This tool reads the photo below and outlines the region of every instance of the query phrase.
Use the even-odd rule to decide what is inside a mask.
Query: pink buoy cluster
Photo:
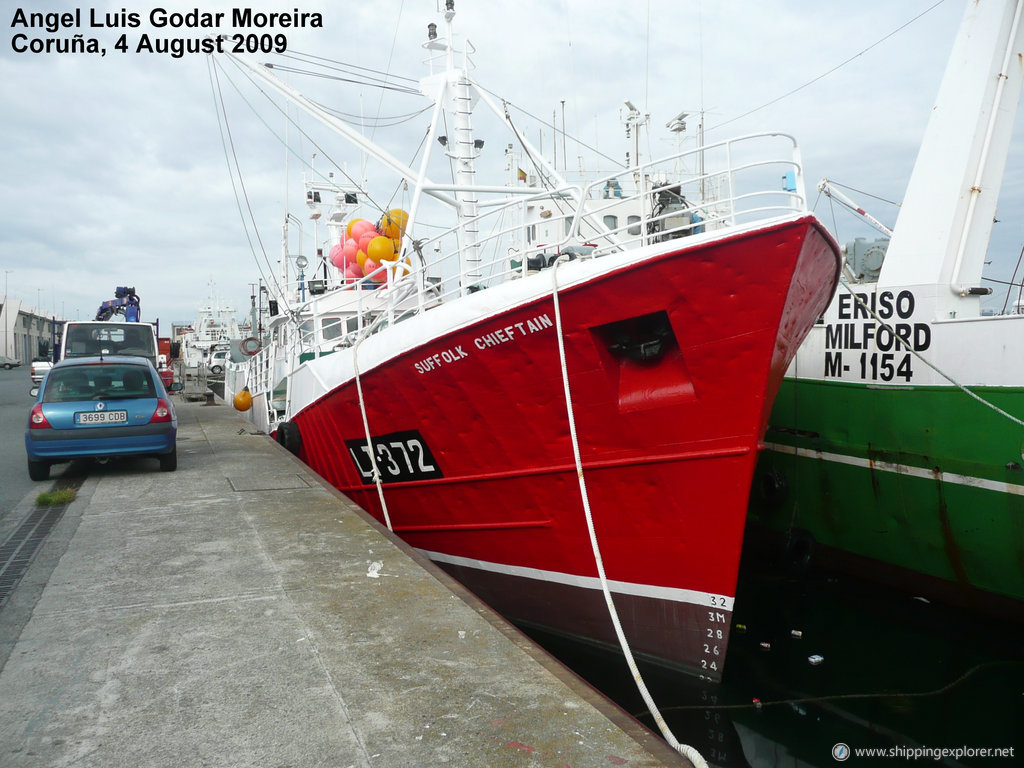
[[[348,223],[344,238],[330,249],[329,261],[344,274],[345,279],[355,281],[368,277],[377,283],[386,283],[387,271],[379,268],[386,263],[397,263],[400,259],[401,245],[409,215],[402,209],[392,209],[382,215],[378,222],[362,219],[354,219]]]

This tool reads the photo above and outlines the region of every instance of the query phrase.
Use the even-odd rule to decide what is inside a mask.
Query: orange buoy
[[[252,403],[252,396],[247,386],[233,396],[233,405],[236,410],[244,412],[250,410]]]

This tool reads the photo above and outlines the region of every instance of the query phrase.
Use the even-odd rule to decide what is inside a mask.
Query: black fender
[[[275,438],[278,443],[295,456],[299,456],[302,448],[302,440],[300,431],[297,424],[291,421],[281,421],[276,428]]]

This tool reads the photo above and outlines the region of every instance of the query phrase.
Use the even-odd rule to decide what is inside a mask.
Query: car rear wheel
[[[28,460],[28,472],[31,480],[36,481],[44,481],[49,479],[50,466],[48,463],[41,461]]]
[[[169,454],[163,454],[159,456],[160,470],[166,472],[175,471],[177,466],[176,447]]]

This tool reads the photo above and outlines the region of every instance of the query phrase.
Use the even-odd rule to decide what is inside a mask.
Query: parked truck
[[[150,360],[156,369],[158,362],[158,352],[156,331],[153,325],[144,322],[108,321],[69,321],[65,324],[60,351],[60,359],[75,357],[102,355],[123,355],[144,357]]]
[[[156,327],[152,324],[141,320],[141,302],[133,287],[118,286],[115,291],[115,298],[101,303],[93,321],[66,321],[55,359],[100,355],[122,355],[146,357],[159,372],[161,365]],[[170,383],[164,373],[160,373],[167,387]],[[123,315],[124,320],[113,320],[116,315]]]

